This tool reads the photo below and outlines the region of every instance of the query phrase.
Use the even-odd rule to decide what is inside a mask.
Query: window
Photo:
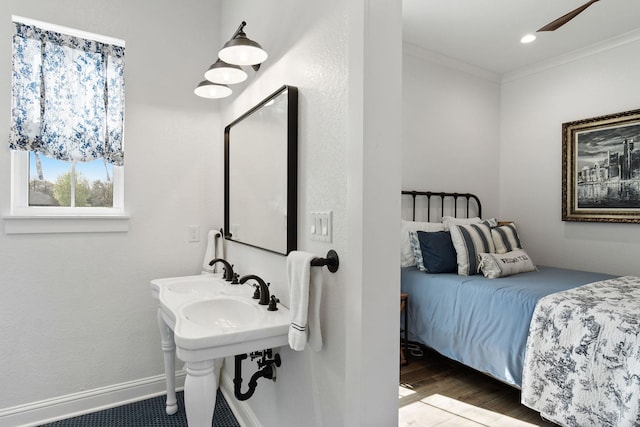
[[[8,144],[12,152],[12,216],[90,216],[123,215],[124,121],[124,45],[122,41],[14,16],[11,129]]]
[[[29,177],[28,206],[42,206],[51,207],[55,206],[68,207],[90,207],[113,208],[113,182],[111,178],[113,174],[113,165],[103,160],[96,160],[88,162],[70,162],[53,159],[35,152],[29,152]]]

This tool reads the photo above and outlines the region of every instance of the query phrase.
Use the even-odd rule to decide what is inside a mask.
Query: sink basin
[[[277,311],[268,311],[267,306],[259,305],[257,300],[250,298],[253,294],[253,287],[248,285],[231,285],[223,280],[221,275],[197,275],[156,279],[151,281],[152,294],[159,300],[160,313],[164,322],[174,333],[177,355],[183,362],[190,362],[208,360],[270,348],[282,347],[288,344],[288,330],[291,319],[288,308],[279,304]]]
[[[252,287],[243,285],[231,285],[223,279],[221,274],[204,274],[202,275],[187,276],[156,279],[151,281],[152,293],[163,305],[171,311],[186,303],[202,299],[214,297],[223,294],[237,296],[252,296]]]
[[[178,282],[167,286],[167,291],[173,292],[181,294],[193,294],[203,296],[215,295],[218,291],[207,285],[206,280],[200,280],[202,281]]]
[[[156,285],[157,288],[162,288],[167,292],[179,294],[189,294],[193,296],[205,297],[217,295],[225,282],[220,277],[213,275],[199,275],[197,276],[190,276],[166,278],[153,280],[151,283]]]
[[[258,301],[247,296],[240,296],[219,294],[215,297],[207,299],[198,299],[180,306],[175,312],[176,321],[174,330],[178,357],[184,361],[212,359],[246,353],[263,349],[280,347],[288,344],[288,331],[291,319],[289,310],[283,306],[279,306],[277,311],[268,311],[266,306],[258,304]]]
[[[250,300],[238,298],[226,297],[219,297],[211,299],[197,301],[186,306],[182,311],[185,320],[192,322],[202,327],[209,328],[214,332],[228,332],[234,330],[248,327],[257,323],[260,313],[257,305]]]

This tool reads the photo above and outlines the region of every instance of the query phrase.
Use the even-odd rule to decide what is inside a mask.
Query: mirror
[[[297,248],[297,152],[298,92],[296,87],[285,85],[234,121],[225,127],[225,238],[233,241],[285,255]]]

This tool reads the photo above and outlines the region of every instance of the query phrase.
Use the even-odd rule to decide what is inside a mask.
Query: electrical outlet
[[[200,240],[200,226],[198,225],[189,225],[188,228],[188,242],[192,243],[193,242],[199,242]]]

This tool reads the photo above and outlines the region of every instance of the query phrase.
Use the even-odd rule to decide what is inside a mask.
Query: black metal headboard
[[[426,202],[427,222],[431,219],[432,198],[440,198],[440,217],[445,216],[445,204],[447,208],[447,216],[451,216],[458,217],[459,200],[466,217],[470,217],[470,208],[475,202],[475,215],[482,217],[482,209],[480,200],[476,195],[468,193],[459,193],[411,191],[402,190],[402,195],[407,195],[411,196],[412,221],[416,221],[416,199],[426,198]],[[447,204],[444,203],[448,200]]]

